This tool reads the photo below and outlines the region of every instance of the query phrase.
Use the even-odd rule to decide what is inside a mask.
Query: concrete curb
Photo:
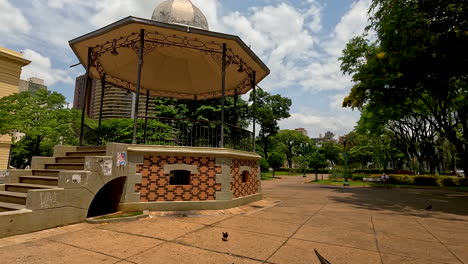
[[[140,215],[125,217],[114,218],[106,219],[96,219],[99,217],[103,217],[101,216],[95,217],[86,219],[85,222],[92,224],[114,223],[124,222],[128,222],[146,218],[149,217],[149,213],[147,212],[145,212],[141,215]]]

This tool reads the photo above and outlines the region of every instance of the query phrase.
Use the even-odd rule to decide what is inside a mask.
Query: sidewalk
[[[406,263],[468,263],[468,194],[441,191],[368,188],[348,188],[302,183],[314,179],[316,175],[307,177],[285,176],[280,179],[263,182],[265,201],[257,205],[216,212],[205,212],[201,215],[181,215],[152,213],[152,217],[132,222],[96,225],[83,223],[19,236],[0,239],[0,254],[2,263],[228,263],[319,263],[314,253],[314,247],[333,264],[346,263],[364,264],[369,263],[399,264]],[[229,232],[228,242],[222,241],[222,232]],[[433,205],[433,211],[422,210],[429,204]]]

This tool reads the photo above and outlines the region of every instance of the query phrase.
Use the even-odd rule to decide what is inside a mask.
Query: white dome
[[[156,7],[154,11],[152,16],[152,20],[167,23],[184,25],[192,27],[200,28],[205,30],[209,30],[208,23],[203,13],[189,0],[166,0]]]

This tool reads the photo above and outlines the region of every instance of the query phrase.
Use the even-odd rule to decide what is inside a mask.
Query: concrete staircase
[[[102,188],[117,179],[126,179],[129,174],[135,174],[136,166],[117,166],[116,161],[117,154],[127,150],[127,145],[123,144],[112,143],[104,147],[54,146],[54,157],[33,157],[30,170],[8,170],[5,179],[5,183],[0,185],[0,238],[15,235],[81,222],[85,220],[96,196]],[[133,191],[134,185],[128,185],[128,192]]]
[[[34,166],[39,164],[33,164],[33,168],[29,172],[17,177],[13,177],[9,182],[5,184],[0,192],[0,212],[5,212],[26,209],[27,195],[30,190],[38,190],[55,189],[59,188],[58,184],[60,172],[74,170],[72,171],[84,170],[85,156],[106,156],[106,147],[76,147],[76,151],[65,152],[64,156],[50,158],[43,165],[44,168],[36,169],[34,167],[42,167],[40,163],[39,166]]]

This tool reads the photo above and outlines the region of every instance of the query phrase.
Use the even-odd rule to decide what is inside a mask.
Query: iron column
[[[144,144],[146,144],[147,138],[147,133],[148,117],[149,102],[149,98],[150,94],[149,90],[147,90],[146,96],[146,100],[145,117],[144,134]]]
[[[90,90],[91,79],[90,76],[91,59],[92,49],[90,46],[88,49],[88,60],[86,68],[86,77],[85,90],[83,100],[81,122],[80,133],[79,146],[83,146],[84,129],[84,125],[86,110],[87,98],[88,94],[88,90]]]
[[[137,74],[136,91],[136,101],[135,105],[134,122],[132,144],[136,144],[136,139],[138,120],[139,101],[141,85],[141,78],[143,63],[143,56],[144,40],[145,42],[144,35],[144,29],[141,29],[140,34],[140,45],[138,55],[138,70]]]
[[[255,139],[256,135],[256,71],[253,71],[252,78],[253,96],[253,114],[252,112],[253,120],[253,152],[257,151],[256,150],[256,144]]]
[[[98,145],[101,145],[101,127],[102,123],[103,107],[104,96],[105,92],[106,74],[104,73],[101,78],[101,89],[100,108],[99,120],[98,131]]]
[[[225,91],[226,71],[226,56],[227,48],[226,44],[223,44],[222,64],[222,77],[222,95],[221,102],[222,106],[221,113],[221,134],[220,147],[223,148],[224,146],[224,130],[225,110]]]

